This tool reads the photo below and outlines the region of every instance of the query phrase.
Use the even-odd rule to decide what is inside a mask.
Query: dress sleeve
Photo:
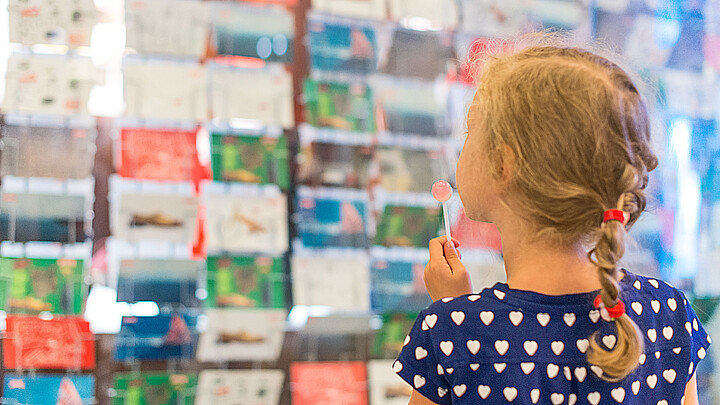
[[[708,348],[711,343],[711,338],[706,332],[687,298],[683,296],[687,315],[687,322],[684,326],[690,334],[691,363],[688,372],[688,381],[693,375],[697,367],[698,363],[706,357]]]
[[[443,405],[452,403],[450,386],[442,371],[442,367],[438,359],[438,348],[432,338],[432,328],[422,327],[425,322],[426,311],[422,311],[416,320],[397,359],[393,365],[393,370],[414,389],[433,402]]]

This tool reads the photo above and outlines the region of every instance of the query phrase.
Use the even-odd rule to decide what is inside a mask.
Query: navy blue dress
[[[439,404],[511,403],[516,404],[635,404],[676,405],[681,403],[686,383],[692,376],[699,361],[704,358],[711,341],[682,292],[663,281],[627,273],[620,283],[628,314],[638,325],[645,339],[645,351],[640,357],[640,365],[631,375],[617,383],[609,383],[599,378],[603,370],[586,362],[586,353],[590,336],[597,331],[596,339],[602,347],[613,348],[616,341],[616,327],[604,311],[597,310],[592,304],[597,293],[549,296],[527,291],[515,290],[502,283],[477,293],[437,301],[420,313],[393,368],[408,383],[427,398]]]

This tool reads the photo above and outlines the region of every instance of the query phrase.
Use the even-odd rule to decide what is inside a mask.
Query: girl
[[[495,223],[502,236],[507,281],[472,295],[466,270],[457,256],[457,243],[447,243],[445,237],[430,240],[430,260],[423,277],[434,303],[420,314],[392,368],[415,389],[409,404],[475,404],[479,403],[550,404],[697,404],[695,373],[697,363],[704,358],[710,341],[683,293],[663,281],[642,277],[616,266],[623,254],[626,232],[645,209],[648,173],[658,165],[650,146],[650,120],[644,101],[627,73],[611,61],[582,49],[559,46],[536,45],[488,60],[479,78],[478,88],[468,115],[468,136],[457,165],[457,188],[468,218]]]

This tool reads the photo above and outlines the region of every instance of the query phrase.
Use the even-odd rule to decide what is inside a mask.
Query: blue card
[[[94,392],[95,378],[89,375],[81,376],[38,375],[30,376],[24,376],[13,374],[5,374],[4,380],[3,403],[15,405],[39,405],[78,404],[89,405],[95,403]]]
[[[121,329],[116,338],[116,351],[115,356],[116,360],[130,360],[134,359],[149,360],[157,360],[171,358],[193,358],[198,341],[197,320],[197,315],[189,314],[168,313],[150,317],[123,317]]]

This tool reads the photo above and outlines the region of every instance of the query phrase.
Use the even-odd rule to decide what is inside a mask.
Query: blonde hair
[[[515,155],[514,171],[509,189],[513,207],[535,225],[538,238],[558,244],[583,243],[591,247],[588,257],[597,268],[603,304],[608,307],[616,306],[621,291],[617,263],[624,254],[626,232],[636,221],[646,205],[644,190],[648,182],[648,172],[656,168],[657,160],[650,147],[650,117],[642,96],[626,71],[606,58],[581,48],[551,44],[559,39],[543,34],[529,46],[527,36],[512,49],[505,45],[500,53],[482,58],[483,68],[478,74],[477,123],[487,142],[487,150],[496,151],[503,145],[510,147]],[[617,341],[611,350],[603,349],[592,335],[587,361],[603,370],[602,379],[619,382],[634,370],[644,349],[643,338],[634,321],[626,314],[616,319]],[[626,227],[619,221],[603,222],[603,212],[609,209],[621,209],[630,217]],[[497,165],[498,154],[490,153],[490,163]]]

